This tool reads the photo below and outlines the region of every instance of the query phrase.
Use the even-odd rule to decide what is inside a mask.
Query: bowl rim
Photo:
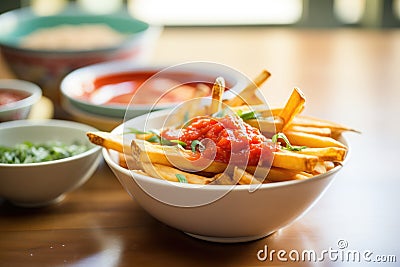
[[[97,48],[88,50],[84,49],[69,50],[65,49],[56,50],[27,48],[19,46],[18,42],[12,41],[8,41],[0,35],[0,46],[28,53],[37,54],[54,54],[54,53],[66,55],[92,53],[100,53],[114,50],[119,47],[123,47],[128,46],[131,42],[135,42],[148,32],[161,30],[162,26],[152,25],[144,21],[130,15],[128,12],[121,10],[115,13],[107,14],[101,14],[91,13],[81,8],[76,4],[70,3],[62,10],[56,14],[46,15],[39,15],[34,12],[30,6],[14,9],[0,14],[0,21],[5,20],[9,17],[17,18],[17,20],[26,21],[39,19],[43,19],[59,17],[66,18],[72,17],[73,18],[104,18],[102,23],[109,25],[104,19],[119,20],[126,20],[135,23],[143,24],[143,29],[136,32],[132,32],[126,33],[128,37],[118,44],[101,48]],[[118,32],[125,34],[124,32],[114,29]],[[7,37],[10,33],[3,35]],[[87,23],[91,25],[91,22]],[[97,24],[101,22],[96,22]]]
[[[173,102],[168,104],[157,106],[149,104],[137,104],[133,107],[123,104],[117,104],[97,105],[85,100],[77,98],[70,92],[86,81],[91,81],[99,77],[132,72],[143,71],[156,72],[145,81],[150,79],[161,71],[183,72],[194,73],[198,73],[204,75],[210,75],[216,70],[209,70],[203,67],[192,66],[191,64],[205,64],[217,66],[218,70],[236,82],[227,92],[239,93],[241,89],[245,88],[247,80],[245,75],[236,69],[224,64],[207,61],[196,61],[184,62],[179,64],[169,65],[152,65],[138,64],[134,65],[128,60],[118,60],[114,61],[98,63],[82,67],[67,74],[62,80],[60,85],[61,97],[70,102],[74,102],[81,106],[94,107],[104,110],[112,111],[117,110],[123,112],[127,110],[136,111],[145,111],[163,109],[172,107],[179,102]],[[186,66],[190,64],[188,69],[181,69],[175,70],[175,67]],[[231,93],[230,96],[231,98],[233,93]],[[90,113],[96,113],[87,111]]]
[[[196,184],[192,184],[175,182],[168,181],[156,178],[138,173],[132,172],[131,170],[123,168],[112,159],[108,149],[106,148],[102,148],[102,153],[103,157],[106,162],[111,168],[123,173],[124,174],[129,176],[133,179],[139,179],[147,183],[151,183],[159,185],[164,185],[171,186],[171,184],[178,186],[182,188],[192,189],[207,190],[220,190],[227,191],[230,187],[232,191],[241,191],[243,190],[252,192],[256,186],[256,191],[262,189],[291,186],[299,184],[308,183],[318,180],[323,179],[334,174],[340,170],[345,165],[349,158],[351,149],[347,140],[342,134],[340,138],[348,148],[347,154],[343,162],[339,165],[330,170],[325,173],[317,175],[309,179],[301,180],[293,180],[261,184],[262,185],[214,185],[200,186]],[[154,116],[157,117],[157,115],[162,116],[169,110],[163,110],[150,113]],[[125,121],[123,123],[114,128],[111,133],[118,131],[124,127]],[[130,119],[129,121],[135,120],[144,116],[148,116],[150,114],[146,114]]]
[[[0,90],[2,89],[14,91],[21,91],[29,93],[29,96],[17,101],[1,106],[0,107],[0,112],[7,112],[16,110],[33,105],[34,104],[39,101],[42,96],[42,92],[41,88],[37,85],[31,82],[23,80],[17,79],[0,79]]]
[[[72,121],[53,119],[38,119],[36,120],[18,120],[5,122],[0,124],[0,131],[4,129],[16,129],[20,128],[41,127],[70,128],[77,130],[82,130],[83,135],[88,131],[97,131],[96,128],[85,124]],[[0,163],[0,169],[5,167],[10,168],[27,167],[31,167],[51,165],[80,159],[100,151],[101,147],[94,145],[91,148],[84,152],[73,156],[61,159],[48,161],[44,162],[30,163],[22,163],[18,164],[14,163]]]

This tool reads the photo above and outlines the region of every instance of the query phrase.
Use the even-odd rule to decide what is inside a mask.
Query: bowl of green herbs
[[[87,181],[96,169],[101,158],[100,148],[93,145],[86,139],[86,132],[97,129],[87,125],[70,121],[56,120],[20,120],[16,121],[0,123],[0,197],[5,199],[18,206],[33,207],[49,205],[61,201],[67,193],[75,189]]]

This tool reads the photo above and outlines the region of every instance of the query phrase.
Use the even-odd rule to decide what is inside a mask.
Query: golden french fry
[[[246,124],[247,123],[252,126],[259,129],[262,133],[272,133],[279,132],[281,131],[283,127],[283,123],[282,119],[278,117],[274,118],[272,117],[268,117],[270,118],[260,118],[256,119],[246,120]]]
[[[157,145],[141,140],[133,139],[131,147],[133,157],[136,161],[143,162],[151,162],[168,166],[173,166],[186,171],[200,171],[212,173],[222,173],[228,166],[226,163],[220,162],[203,158],[196,158],[194,154],[190,151],[179,148],[179,146],[165,146]],[[295,170],[306,171],[312,171],[318,161],[318,157],[310,155],[306,155],[289,152],[274,152],[274,158],[271,166]]]
[[[129,153],[130,149],[130,147],[126,145],[126,147],[123,143],[123,139],[121,135],[118,135],[112,134],[108,132],[96,131],[98,132],[87,132],[86,134],[90,142],[97,145],[104,147],[108,149],[114,150],[123,153],[125,149],[125,153]]]
[[[166,166],[161,164],[156,164],[148,162],[143,162],[145,163],[142,163],[143,170],[151,176],[156,178],[163,179],[174,182],[180,182],[177,175],[182,175],[187,182],[187,183],[196,184],[208,184],[214,180],[209,178],[208,178],[198,175],[191,173],[185,172],[176,168],[170,166]]]
[[[135,134],[136,139],[147,140],[156,134],[150,133],[145,133],[143,134]]]
[[[301,171],[291,170],[280,168],[274,167],[270,168],[266,168],[253,166],[248,166],[246,169],[247,171],[260,179],[264,179],[263,183],[270,181],[275,182],[294,180],[302,180],[307,179],[312,177],[313,175],[309,173]]]
[[[256,94],[257,89],[272,75],[266,70],[262,70],[262,71],[247,87],[242,90],[239,94],[232,98],[224,101],[224,103],[228,105],[233,107],[236,106],[244,105],[248,105],[255,104],[253,105],[261,104],[264,102],[258,98]]]
[[[233,185],[237,183],[225,172],[222,173],[219,173],[217,174],[212,178],[213,180],[211,184],[220,185]]]
[[[319,160],[317,156],[307,155],[294,153],[292,152],[274,152],[274,158],[272,164],[272,166],[291,170],[294,170],[310,172],[314,169]]]
[[[335,166],[334,162],[330,161],[324,161],[324,164],[327,171],[331,170],[331,169],[335,168]]]
[[[212,89],[212,100],[210,108],[209,113],[212,114],[216,113],[221,110],[222,103],[222,99],[223,93],[225,89],[225,80],[221,77],[216,78],[216,79]]]
[[[292,145],[298,145],[317,148],[318,147],[338,147],[346,149],[348,148],[345,145],[338,141],[330,137],[318,136],[318,135],[296,132],[290,131],[286,131],[284,132],[289,141]]]
[[[326,120],[321,119],[308,116],[297,116],[291,121],[291,126],[297,125],[298,126],[314,127],[321,128],[330,128],[332,132],[335,131],[341,132],[344,131],[350,131],[360,133],[360,132],[356,130],[343,125]]]
[[[310,148],[306,148],[299,151],[295,151],[295,153],[297,153],[316,156],[321,160],[326,161],[343,161],[345,157],[347,150],[343,148],[337,147],[326,147]]]
[[[327,172],[327,171],[326,167],[323,161],[319,161],[316,165],[313,171],[312,170],[312,174],[317,175],[322,174]]]
[[[292,125],[291,125],[286,129],[287,131],[300,132],[312,134],[316,134],[315,135],[331,137],[332,132],[330,128],[325,127],[323,128],[306,126]]]
[[[124,168],[129,169],[140,169],[141,167],[142,166],[138,162],[133,159],[131,155],[124,153],[119,153],[119,165]]]
[[[297,114],[299,114],[303,109],[305,101],[305,98],[303,93],[300,89],[296,88],[294,88],[291,95],[286,103],[285,107],[283,109],[279,115],[283,120],[284,124],[283,129],[284,130],[289,126],[291,122]]]
[[[222,173],[226,169],[227,165],[224,163],[211,160],[203,158],[197,158],[195,154],[190,151],[182,149],[178,146],[163,146],[150,143],[146,141],[134,139],[131,144],[133,158],[137,161],[142,162],[150,162],[163,165],[170,166],[174,166],[180,169],[187,171],[200,171],[212,173]]]
[[[119,153],[118,155],[119,161],[119,165],[124,168],[127,169],[128,169],[128,164],[124,153]]]
[[[260,184],[262,183],[258,180],[251,174],[240,168],[236,166],[235,165],[233,176],[233,181],[237,181],[238,183],[242,185],[247,184]]]

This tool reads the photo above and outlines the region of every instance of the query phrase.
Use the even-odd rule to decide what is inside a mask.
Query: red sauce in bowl
[[[133,72],[121,73],[102,76],[94,80],[92,84],[86,85],[83,89],[84,93],[80,97],[80,99],[99,105],[110,105],[145,104],[163,104],[174,103],[183,101],[194,98],[198,90],[198,86],[202,84],[203,91],[206,89],[205,95],[210,95],[212,86],[216,77],[207,77],[192,73],[176,72],[169,72],[165,74],[159,74],[153,71],[135,71]],[[230,84],[225,87],[229,88]],[[131,101],[134,95],[133,101]]]
[[[29,93],[22,91],[13,90],[9,89],[0,89],[0,106],[2,106],[10,104],[21,100],[29,96]]]
[[[270,165],[273,158],[273,152],[276,151],[276,145],[263,136],[258,129],[253,127],[246,123],[240,118],[236,116],[229,115],[221,118],[207,117],[196,117],[185,128],[179,129],[169,129],[162,131],[161,136],[169,140],[179,140],[186,143],[186,149],[191,149],[191,145],[193,141],[197,140],[201,141],[206,139],[204,150],[200,153],[209,159],[209,155],[216,155],[213,160],[226,163],[232,163],[241,166],[255,166],[261,163],[261,165]],[[207,145],[211,140],[214,145]]]

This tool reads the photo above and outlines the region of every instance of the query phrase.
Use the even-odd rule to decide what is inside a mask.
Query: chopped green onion
[[[199,150],[200,152],[205,149],[205,147],[203,143],[200,143],[202,142],[198,140],[194,140],[193,142],[192,140],[191,147],[192,152],[196,152],[196,146],[199,146]]]
[[[152,143],[161,143],[161,140],[159,136],[155,135],[152,136],[145,140]]]
[[[32,163],[36,163],[49,161],[61,159],[73,156],[85,152],[91,148],[87,145],[76,142],[72,144],[67,144],[57,141],[50,141],[43,143],[35,144],[31,142],[24,142],[16,145],[12,147],[8,147],[0,146],[0,163],[13,164]]]
[[[277,143],[279,138],[284,140],[286,144],[286,147],[281,147],[289,151],[301,151],[303,149],[308,148],[305,146],[292,146],[289,141],[285,134],[283,133],[278,133],[273,136],[272,137],[272,141],[273,143]]]
[[[175,175],[180,183],[188,183],[188,182],[185,176],[181,174],[175,174]]]
[[[169,140],[164,138],[160,136],[160,131],[155,129],[153,129],[147,132],[142,131],[132,128],[130,128],[129,127],[130,131],[126,133],[141,134],[152,134],[146,141],[153,143],[157,143],[163,145],[170,145],[168,146],[175,145],[179,145],[183,147],[185,147],[187,144],[185,142],[178,140]]]
[[[188,145],[184,142],[179,140],[169,140],[169,142],[177,144],[182,146],[183,147],[187,146]]]
[[[237,113],[239,117],[243,119],[244,121],[252,119],[256,119],[261,116],[259,115],[261,114],[254,112],[256,111],[251,111],[245,112],[243,113],[240,109]]]
[[[151,132],[142,131],[134,128],[129,128],[128,127],[129,131],[125,133],[129,134],[127,133],[138,134],[150,134]]]
[[[155,129],[150,130],[149,132],[154,134],[158,136],[160,136],[160,134],[161,134],[159,130]]]

